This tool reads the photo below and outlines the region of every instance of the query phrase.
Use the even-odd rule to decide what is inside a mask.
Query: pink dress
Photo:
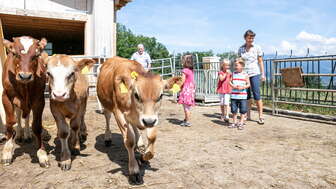
[[[196,105],[195,104],[195,88],[194,79],[194,75],[193,71],[187,68],[182,69],[182,73],[184,73],[186,78],[179,96],[178,104],[184,104],[190,106]]]
[[[232,89],[231,88],[230,84],[231,80],[232,74],[228,72],[226,72],[226,76],[225,77],[223,81],[219,80],[221,79],[218,80],[217,89],[217,93],[222,94],[230,94]],[[218,74],[218,76],[221,75],[225,75],[225,73],[222,71],[221,70]]]

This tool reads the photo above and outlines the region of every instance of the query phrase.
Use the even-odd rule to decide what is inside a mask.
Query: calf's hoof
[[[29,138],[25,138],[24,141],[24,143],[30,143],[34,140],[30,137]]]
[[[148,151],[146,153],[141,156],[141,157],[143,161],[147,161],[151,160],[154,156],[154,154],[152,152]]]
[[[140,173],[135,173],[137,174],[129,175],[129,183],[132,185],[140,185],[144,183],[142,176],[141,177]]]
[[[72,149],[71,152],[72,155],[80,155],[80,150],[78,149]]]
[[[84,143],[87,139],[87,135],[80,135],[79,139],[80,141],[80,143]]]
[[[142,146],[138,146],[138,149],[139,153],[144,154],[145,154],[146,148],[146,146],[144,145],[140,145]]]
[[[51,165],[50,164],[46,151],[45,151],[41,149],[40,148],[37,152],[38,159],[39,161],[40,167],[47,168]]]
[[[59,167],[62,169],[60,170],[67,171],[71,169],[71,159],[70,159],[63,161],[59,162]]]
[[[112,140],[105,140],[105,146],[108,147],[112,145]]]
[[[13,139],[11,139],[6,142],[2,151],[2,154],[1,163],[7,166],[11,164],[13,159],[14,150],[14,146]]]
[[[1,162],[3,165],[8,166],[12,163],[12,159],[2,159]]]

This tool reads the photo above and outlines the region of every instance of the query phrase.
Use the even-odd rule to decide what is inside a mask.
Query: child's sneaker
[[[239,123],[237,127],[239,131],[240,130],[243,130],[245,125],[244,123]]]
[[[186,123],[186,121],[184,119],[180,124],[180,126],[184,127]]]
[[[192,124],[189,122],[185,122],[184,126],[187,127],[191,127]]]
[[[236,125],[238,124],[232,123],[227,127],[230,128],[236,128],[238,126]]]
[[[229,116],[226,116],[224,119],[225,122],[228,123],[229,123]]]

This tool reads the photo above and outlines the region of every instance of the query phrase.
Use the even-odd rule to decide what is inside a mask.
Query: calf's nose
[[[24,73],[22,72],[18,74],[21,80],[30,80],[32,77],[32,73]]]
[[[144,126],[149,127],[153,127],[157,121],[157,119],[151,118],[143,118],[142,121],[144,125]]]
[[[64,92],[53,92],[53,95],[58,98],[60,98],[65,97],[66,93],[67,92],[62,93]]]

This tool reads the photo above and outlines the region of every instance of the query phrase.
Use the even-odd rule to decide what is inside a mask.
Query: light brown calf
[[[114,57],[103,63],[98,77],[97,90],[98,97],[104,108],[104,112],[106,120],[105,145],[111,145],[111,139],[110,122],[111,112],[113,113],[120,130],[123,136],[125,146],[128,152],[129,160],[129,181],[133,184],[142,184],[143,180],[140,174],[139,166],[136,160],[134,151],[137,145],[139,148],[144,147],[138,128],[142,130],[146,129],[148,142],[148,145],[145,149],[142,155],[142,159],[147,161],[153,158],[154,154],[154,144],[156,139],[157,131],[156,125],[158,124],[158,114],[164,89],[172,88],[173,84],[178,82],[182,79],[178,77],[173,78],[168,81],[163,80],[159,75],[155,75],[151,73],[146,72],[139,63],[126,59],[118,57]]]
[[[79,154],[80,150],[80,138],[86,140],[87,133],[86,132],[86,126],[84,120],[88,95],[88,83],[85,76],[80,73],[81,69],[88,65],[92,65],[96,62],[91,59],[83,59],[76,63],[70,56],[64,55],[56,55],[47,58],[47,74],[49,78],[50,98],[50,107],[58,128],[58,136],[61,143],[61,149],[60,162],[59,164],[62,170],[69,170],[71,167],[71,157],[70,148],[74,154]],[[70,119],[70,127],[66,121],[66,118]]]

